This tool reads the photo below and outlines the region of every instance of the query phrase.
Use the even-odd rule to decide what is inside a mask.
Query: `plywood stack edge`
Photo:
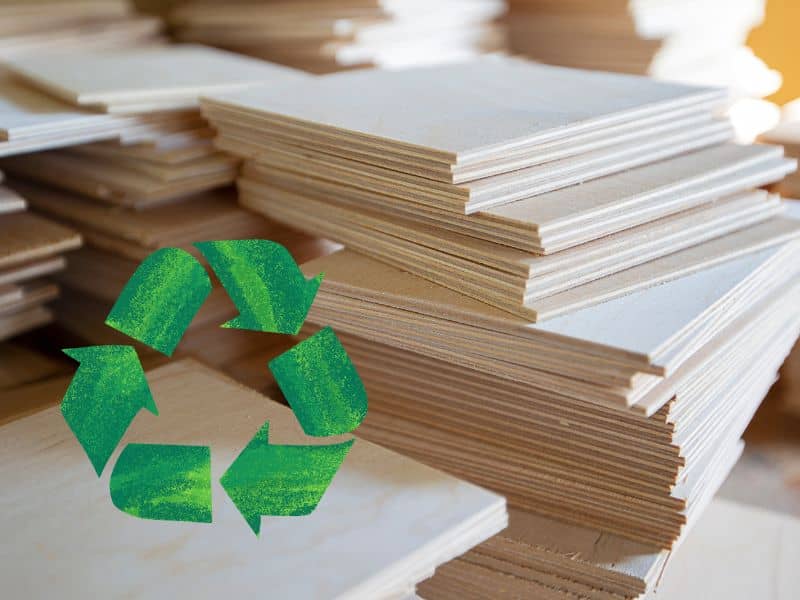
[[[737,442],[797,336],[795,269],[783,270],[797,258],[798,242],[790,242],[629,296],[534,325],[348,251],[306,264],[306,273],[326,272],[326,279],[309,317],[313,323],[332,326],[348,337],[345,343],[372,389],[371,422],[387,444],[398,444],[408,451],[503,492],[515,505],[667,548],[678,538],[683,526],[717,487],[738,456]],[[673,298],[691,295],[699,297],[678,309]]]
[[[59,325],[77,343],[124,343],[125,338],[102,324],[115,299],[140,261],[159,248],[173,246],[196,252],[191,243],[211,239],[242,239],[265,236],[285,244],[301,262],[325,253],[330,245],[277,225],[236,205],[235,195],[230,188],[238,171],[238,159],[216,149],[212,143],[213,132],[198,111],[197,98],[203,92],[239,90],[253,85],[276,84],[308,76],[295,70],[209,48],[189,45],[118,50],[101,54],[74,52],[17,58],[10,66],[16,78],[5,94],[10,111],[2,116],[6,142],[0,142],[1,163],[35,211],[79,230],[88,245],[59,279],[66,291],[56,305]],[[240,355],[273,345],[282,347],[275,338],[243,331],[220,336],[217,327],[237,313],[219,284],[181,348],[183,355],[195,355],[214,365],[227,364]],[[50,150],[54,138],[67,147]],[[86,135],[90,143],[74,145]]]
[[[81,237],[77,231],[30,212],[25,197],[4,183],[0,183],[0,342],[51,322],[54,316],[48,305],[59,296],[60,290],[50,277],[66,268],[65,254],[78,248],[82,242]]]
[[[502,50],[505,46],[504,31],[494,22],[506,9],[502,0],[440,0],[433,5],[416,2],[397,3],[374,0],[340,3],[312,0],[300,3],[289,0],[266,1],[238,0],[221,5],[205,0],[194,0],[175,6],[168,18],[174,37],[181,41],[208,44],[317,73],[372,66],[395,67],[467,59],[483,53]]]

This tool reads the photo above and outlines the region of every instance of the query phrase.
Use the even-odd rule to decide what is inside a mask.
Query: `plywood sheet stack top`
[[[255,538],[218,481],[246,443],[269,420],[272,444],[320,444],[320,439],[305,436],[291,410],[193,361],[174,361],[147,374],[159,414],[158,418],[139,415],[121,441],[117,453],[129,443],[203,444],[212,448],[213,524],[144,522],[119,511],[108,498],[108,478],[91,477],[84,451],[65,426],[57,406],[1,426],[0,434],[11,459],[3,461],[0,499],[8,508],[0,519],[4,531],[14,531],[19,544],[13,553],[3,551],[2,578],[11,596],[46,596],[56,588],[67,597],[78,597],[90,590],[109,598],[143,592],[150,596],[162,593],[166,586],[182,597],[201,586],[206,594],[246,594],[269,580],[271,593],[284,598],[405,598],[441,564],[461,554],[503,529],[508,521],[504,500],[499,496],[358,438],[313,515],[291,519],[263,517],[261,539]],[[139,548],[129,556],[136,578],[124,577],[113,565],[133,548]],[[53,554],[64,556],[45,579],[39,575]],[[54,535],[46,515],[58,515],[63,523],[59,536]],[[85,481],[79,498],[61,478]],[[76,539],[84,539],[82,552],[69,552]],[[310,560],[323,567],[304,574]],[[161,548],[157,562],[149,555],[153,548]],[[85,532],[97,528],[88,540]],[[42,399],[27,398],[33,404]]]
[[[110,306],[139,261],[158,248],[171,245],[192,249],[191,243],[208,239],[237,239],[267,236],[283,242],[305,260],[324,254],[326,247],[313,239],[268,222],[236,205],[235,195],[229,187],[236,177],[239,160],[216,149],[212,143],[213,132],[198,111],[198,96],[203,93],[239,90],[252,85],[279,84],[308,76],[294,70],[198,45],[123,50],[101,54],[76,52],[23,58],[13,61],[16,95],[8,117],[6,157],[0,161],[20,192],[36,210],[80,230],[90,247],[75,257],[74,267],[59,276],[67,290],[57,307],[61,324],[90,341],[108,338],[110,332],[101,327]],[[216,353],[216,347],[207,343],[214,328],[236,313],[220,288],[202,323],[192,325],[198,347],[203,339],[211,354],[202,356],[214,364],[232,359],[229,351]],[[52,144],[57,137],[59,149],[31,152]],[[77,140],[91,143],[73,145]]]
[[[719,0],[661,2],[657,0],[619,0],[601,5],[585,0],[510,0],[508,17],[509,43],[513,51],[547,63],[598,70],[644,74],[663,79],[707,85],[719,85],[731,89],[733,97],[741,100],[733,111],[741,136],[749,138],[768,127],[775,117],[776,108],[758,100],[774,93],[781,85],[780,74],[768,68],[746,45],[748,33],[763,20],[765,0],[748,0],[732,4]]]
[[[59,287],[49,280],[50,276],[64,269],[66,264],[64,254],[81,246],[81,237],[75,230],[29,212],[27,202],[18,192],[4,184],[0,174],[0,342],[32,329],[49,323],[53,319],[52,311],[45,305],[59,296]]]
[[[722,90],[656,82],[647,78],[551,67],[516,59],[489,57],[458,65],[394,71],[360,71],[299,80],[282,87],[254,88],[242,93],[205,97],[202,110],[218,131],[216,146],[247,160],[239,184],[242,204],[270,217],[336,241],[502,309],[532,320],[546,319],[630,292],[779,241],[797,227],[776,217],[781,208],[777,200],[753,188],[780,180],[797,165],[777,147],[730,145],[730,124],[713,116],[725,94]]]
[[[168,18],[178,40],[213,45],[316,73],[325,73],[349,68],[371,66],[396,67],[456,60],[504,49],[504,33],[494,22],[505,11],[505,3],[500,0],[441,0],[432,5],[418,0],[398,2],[394,0],[352,0],[332,2],[328,0],[305,0],[301,2],[289,0],[237,0],[224,5],[206,0],[193,0],[179,4]]]
[[[25,55],[66,50],[102,50],[160,43],[161,22],[156,18],[136,15],[131,2],[124,0],[4,0],[0,5],[0,62]]]

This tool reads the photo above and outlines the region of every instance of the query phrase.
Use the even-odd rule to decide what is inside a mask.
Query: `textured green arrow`
[[[269,445],[268,440],[269,423],[265,423],[220,479],[222,486],[256,535],[260,532],[261,516],[296,516],[307,515],[314,511],[348,453],[354,440],[338,444],[318,446],[303,446]]]
[[[356,429],[366,416],[368,407],[367,396],[362,381],[343,346],[331,328],[327,327],[271,361],[269,367],[306,434],[312,436],[320,437],[344,434]]]
[[[212,518],[211,464],[210,449],[205,446],[162,445],[150,444],[130,444],[125,447],[113,469],[109,484],[113,504],[122,511],[141,519],[182,521],[211,523]]]
[[[176,248],[164,248],[153,253],[142,262],[130,279],[121,293],[106,320],[107,325],[145,344],[170,357],[197,312],[211,291],[211,283],[208,275],[200,263],[186,251]]]
[[[296,334],[302,325],[314,299],[322,280],[322,274],[307,281],[287,249],[280,244],[267,240],[254,239],[202,242],[194,245],[200,250],[223,285],[239,311],[239,316],[224,324],[223,327],[287,334]]]
[[[66,421],[87,454],[97,474],[101,474],[108,460],[139,410],[145,408],[157,416],[158,412],[136,352],[131,346],[93,346],[81,348],[65,349],[64,353],[81,363],[61,403],[61,411]]]

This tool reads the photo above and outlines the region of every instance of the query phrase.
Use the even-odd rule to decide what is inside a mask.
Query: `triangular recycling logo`
[[[314,511],[355,441],[324,445],[278,445],[269,443],[269,422],[263,424],[220,479],[221,485],[256,535],[260,531],[261,516],[300,516]],[[201,242],[195,245],[240,312],[238,316],[221,327],[293,335],[299,333],[322,280],[322,275],[307,281],[287,249],[273,241],[256,239]],[[65,353],[80,363],[61,404],[61,411],[99,477],[140,409],[159,414],[134,346],[112,345],[64,349]],[[127,444],[114,464],[110,479],[110,499],[118,509],[141,519],[212,523],[211,447],[198,445]],[[210,276],[198,259],[183,249],[165,248],[148,255],[129,280],[106,318],[106,325],[170,357],[212,288]],[[269,362],[269,367],[306,435],[316,437],[336,436],[353,432],[367,414],[367,396],[358,373],[333,330],[326,327]]]

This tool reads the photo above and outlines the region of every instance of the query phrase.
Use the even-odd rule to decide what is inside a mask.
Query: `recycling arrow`
[[[310,514],[316,508],[353,444],[354,440],[336,444],[315,446],[271,445],[268,441],[269,424],[265,423],[226,471],[219,481],[255,534],[260,534],[261,516],[298,516]]]
[[[297,516],[310,514],[317,506],[355,441],[326,445],[269,445],[269,424],[265,423],[219,481],[252,530],[258,535],[262,516]],[[222,326],[265,332],[295,334],[300,330],[324,276],[320,275],[307,281],[285,247],[267,240],[234,240],[196,243],[238,309],[240,315]],[[159,415],[134,347],[128,346],[99,346],[63,350],[80,364],[60,406],[65,418],[99,476],[139,410],[145,408]],[[109,479],[110,499],[118,509],[137,518],[208,523],[212,522],[211,451],[207,446],[129,444],[122,450]],[[190,254],[174,247],[158,250],[145,259],[127,283],[106,319],[107,325],[170,357],[211,290],[211,281],[202,264]],[[333,330],[327,327],[268,364],[307,436],[327,437],[353,431],[367,415],[367,398],[361,379]]]
[[[61,411],[67,423],[86,452],[98,476],[101,474],[108,460],[139,410],[143,408],[158,416],[158,412],[136,352],[131,346],[120,346],[116,345],[66,349],[63,352],[80,363],[77,373],[71,382],[61,403]]]
[[[212,519],[211,462],[210,448],[203,446],[164,445],[150,444],[128,444],[122,452],[113,469],[109,484],[112,503],[122,511],[140,518],[211,523]]]
[[[332,329],[328,326],[269,362],[269,366],[278,384],[306,434],[319,437],[345,434],[352,431],[360,425],[367,413],[367,394],[355,367]]]
[[[187,328],[212,289],[209,277],[202,265],[189,252],[176,248],[164,248],[151,254],[143,261],[129,280],[114,305],[106,320],[107,325],[170,357]]]
[[[323,278],[321,274],[307,281],[287,249],[280,244],[267,240],[254,239],[204,242],[194,244],[206,259],[239,310],[239,316],[225,323],[223,327],[294,335],[298,333],[312,304]]]

